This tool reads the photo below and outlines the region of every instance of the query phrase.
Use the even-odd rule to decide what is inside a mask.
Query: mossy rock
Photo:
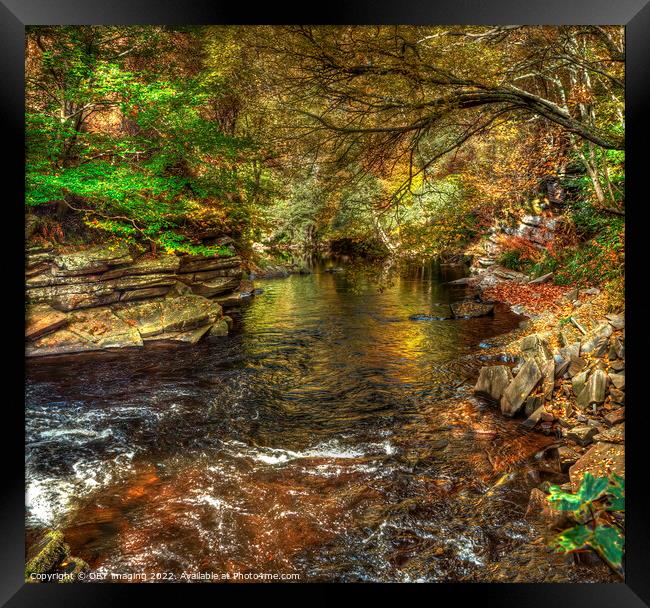
[[[52,571],[63,561],[69,556],[69,547],[64,541],[63,534],[59,531],[48,531],[37,544],[34,549],[35,553],[34,557],[28,561],[25,567],[25,579],[29,582],[31,574],[44,574]]]

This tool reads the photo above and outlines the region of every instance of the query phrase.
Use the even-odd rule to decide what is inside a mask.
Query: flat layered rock
[[[88,311],[78,311],[69,315],[69,322],[67,327],[48,334],[28,343],[26,350],[27,356],[39,356],[76,353],[118,348],[143,346],[142,339],[138,331],[118,317],[108,308],[99,308]]]
[[[133,263],[122,267],[113,269],[103,273],[100,277],[101,280],[106,280],[115,279],[127,276],[132,276],[158,274],[174,274],[179,271],[180,263],[180,259],[177,255],[166,254],[155,257],[137,260]]]
[[[39,304],[29,307],[26,317],[25,337],[29,340],[33,340],[43,335],[50,333],[63,327],[68,324],[68,317],[66,314],[56,310],[46,304]]]
[[[597,443],[588,450],[569,470],[570,482],[574,493],[579,488],[583,477],[586,472],[589,472],[596,477],[606,476],[613,472],[622,477],[625,477],[625,455],[624,446],[610,443]]]
[[[504,415],[513,416],[518,413],[527,397],[528,397],[542,377],[542,374],[535,360],[531,359],[523,364],[517,375],[504,392],[501,401],[501,410]]]
[[[70,253],[60,254],[54,257],[55,273],[65,275],[81,275],[107,271],[113,266],[133,263],[133,259],[126,244],[122,243],[117,243],[93,247]]]
[[[233,290],[239,285],[240,279],[236,277],[219,277],[203,282],[190,283],[190,287],[195,294],[203,296],[207,298]]]
[[[148,343],[153,342],[159,344],[178,343],[195,344],[213,327],[209,324],[186,331],[178,331],[166,332],[145,338],[144,341]]]
[[[115,308],[115,314],[127,323],[137,329],[143,338],[149,338],[161,334],[172,332],[187,331],[202,326],[212,324],[221,316],[222,310],[220,305],[203,297],[191,294],[171,298],[121,305]]]
[[[513,379],[511,370],[508,366],[502,365],[482,367],[480,371],[478,380],[474,388],[474,392],[480,394],[484,395],[495,401],[500,400],[506,388]]]

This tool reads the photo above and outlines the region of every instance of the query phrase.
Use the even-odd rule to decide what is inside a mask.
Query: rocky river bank
[[[134,255],[125,244],[111,244],[58,251],[54,248],[33,247],[27,251],[26,270],[26,356],[38,356],[76,353],[130,347],[141,347],[145,344],[196,343],[205,336],[224,336],[233,322],[223,309],[235,307],[253,294],[243,282],[242,260],[229,246],[230,240],[221,243],[223,250],[231,253],[197,256],[164,254],[141,256]]]

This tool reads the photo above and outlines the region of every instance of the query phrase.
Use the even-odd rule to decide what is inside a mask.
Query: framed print
[[[430,584],[437,601],[493,599],[502,605],[644,606],[650,602],[647,522],[644,511],[646,408],[642,406],[644,187],[649,9],[644,1],[444,4],[390,3],[329,4],[311,12],[272,6],[257,10],[220,3],[118,2],[114,4],[2,0],[3,98],[8,196],[6,258],[9,312],[5,349],[18,395],[4,406],[14,454],[6,461],[2,599],[9,606],[102,604],[169,589],[240,592],[317,583],[368,584]]]

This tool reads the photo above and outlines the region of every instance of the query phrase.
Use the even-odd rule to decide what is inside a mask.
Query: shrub
[[[563,491],[559,486],[554,485],[550,486],[548,500],[552,508],[567,513],[574,525],[564,530],[553,539],[552,545],[557,551],[569,553],[588,549],[592,549],[619,575],[623,575],[623,549],[624,545],[623,522],[625,507],[625,483],[623,478],[615,474],[608,477],[595,477],[589,473],[585,473],[580,487],[575,494]]]

